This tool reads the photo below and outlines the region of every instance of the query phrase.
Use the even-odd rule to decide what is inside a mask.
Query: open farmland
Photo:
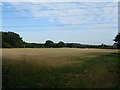
[[[14,62],[18,62],[22,60],[22,61],[31,62],[41,65],[39,64],[43,65],[41,66],[45,65],[45,67],[52,66],[50,67],[60,66],[66,64],[75,63],[79,61],[74,61],[71,59],[78,58],[94,57],[104,54],[114,52],[118,51],[117,50],[97,49],[79,49],[71,48],[73,49],[67,48],[56,48],[58,49],[52,48],[45,48],[43,49],[4,49],[2,50],[3,56],[2,58],[6,60],[9,60],[9,63],[12,63],[12,61]]]
[[[54,87],[60,88],[64,87],[83,88],[90,88],[95,87],[93,88],[100,87],[116,87],[118,86],[117,82],[118,78],[118,66],[117,68],[118,62],[118,50],[108,49],[88,49],[68,48],[40,48],[33,49],[27,48],[23,48],[21,49],[2,49],[3,70],[3,87],[20,88],[28,87],[32,88],[39,87],[37,88],[45,87],[56,88]]]

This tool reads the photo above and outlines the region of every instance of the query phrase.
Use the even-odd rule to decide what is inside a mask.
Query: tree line
[[[74,43],[65,43],[62,41],[57,42],[59,43],[55,43],[51,40],[48,40],[44,43],[30,43],[23,41],[22,37],[20,37],[20,35],[14,32],[1,32],[0,33],[2,33],[2,48],[64,48],[62,47],[69,48],[113,48],[113,46],[103,44],[99,45],[90,45],[86,44]],[[120,39],[119,35],[113,40],[117,42],[118,42],[118,39]]]

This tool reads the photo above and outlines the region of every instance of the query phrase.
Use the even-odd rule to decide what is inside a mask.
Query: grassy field
[[[28,48],[24,49],[3,49],[2,51],[3,79],[3,87],[6,88],[6,87],[11,88],[117,88],[119,83],[118,84],[119,79],[118,56],[119,55],[118,50],[102,49],[88,49],[68,48],[51,48],[31,49]]]

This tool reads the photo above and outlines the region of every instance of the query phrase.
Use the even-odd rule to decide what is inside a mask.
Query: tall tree
[[[114,41],[120,43],[120,33],[117,33],[119,34],[115,37]]]
[[[118,49],[119,48],[120,50],[120,33],[118,33],[114,40],[115,42],[114,46],[115,45],[116,45]]]

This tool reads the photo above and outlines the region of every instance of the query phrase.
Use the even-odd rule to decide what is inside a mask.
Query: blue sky
[[[55,42],[63,41],[66,42],[72,42],[86,44],[100,44],[102,43],[111,45],[113,44],[113,40],[116,35],[118,31],[118,11],[117,2],[70,2],[72,3],[67,2],[59,3],[61,2],[56,3],[52,3],[26,2],[22,3],[18,2],[5,2],[1,4],[0,3],[0,7],[2,7],[2,26],[0,30],[7,31],[12,31],[17,33],[21,35],[24,41],[31,42],[43,43],[47,40],[52,40]]]

